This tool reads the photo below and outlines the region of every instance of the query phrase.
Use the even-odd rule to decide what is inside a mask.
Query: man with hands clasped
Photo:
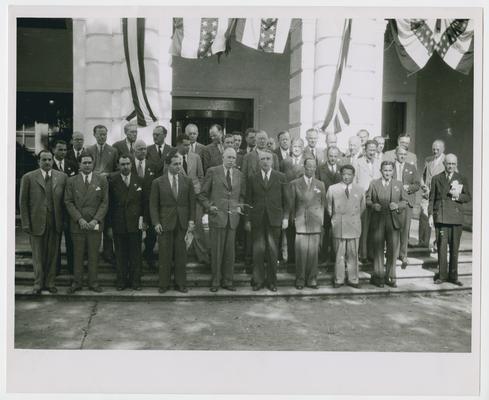
[[[182,168],[183,160],[176,147],[169,152],[165,161],[167,165],[166,172],[152,182],[150,198],[150,210],[151,220],[158,238],[159,268],[159,293],[165,293],[171,284],[171,265],[174,258],[174,273],[175,289],[183,293],[187,293],[186,280],[187,251],[185,239],[187,231],[193,231],[195,226],[195,194],[192,179],[180,173]]]
[[[366,204],[371,210],[372,243],[374,255],[374,272],[371,278],[371,283],[383,288],[384,283],[392,287],[397,287],[396,280],[396,261],[399,255],[400,245],[400,233],[404,219],[403,212],[407,205],[408,200],[402,182],[393,179],[394,167],[394,163],[390,161],[382,161],[381,168],[382,177],[372,181],[366,194]],[[386,246],[386,264],[384,264],[384,249]]]
[[[258,291],[266,285],[270,291],[276,292],[277,276],[277,263],[281,229],[287,229],[288,225],[287,188],[287,181],[283,173],[272,170],[273,156],[270,150],[258,151],[260,165],[260,169],[256,174],[249,177],[246,186],[246,203],[254,205],[246,216],[245,230],[252,232],[253,248],[253,290]],[[265,270],[265,257],[267,262],[267,266]]]
[[[444,161],[445,171],[433,177],[431,183],[428,211],[430,227],[435,226],[437,245],[439,269],[439,273],[434,278],[436,285],[447,281],[459,286],[463,285],[458,278],[458,254],[464,219],[463,203],[468,203],[471,199],[471,195],[466,178],[456,171],[458,162],[457,157],[453,154],[446,154]],[[447,246],[449,249],[450,257],[448,263],[447,256]]]

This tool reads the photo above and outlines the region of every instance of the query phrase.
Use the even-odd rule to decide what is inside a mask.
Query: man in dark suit
[[[66,159],[69,159],[76,164],[77,171],[78,173],[78,159],[81,154],[85,151],[84,144],[84,134],[78,131],[74,131],[72,135],[72,143],[73,147],[68,150],[66,155]]]
[[[291,143],[291,157],[282,161],[281,170],[285,175],[288,183],[304,175],[304,160],[303,153],[304,143],[301,138],[294,138]],[[295,262],[295,236],[296,236],[294,220],[290,217],[288,227],[285,232],[286,234],[282,236],[282,258],[284,262]]]
[[[253,248],[253,291],[259,290],[266,285],[272,291],[276,291],[276,279],[278,253],[281,229],[286,229],[288,225],[287,186],[285,175],[278,171],[272,170],[273,157],[271,151],[259,151],[261,169],[257,175],[248,178],[246,186],[246,204],[254,205],[246,215],[246,230],[252,232]],[[267,261],[267,268],[264,267],[265,257]]]
[[[279,168],[281,172],[283,172],[282,168],[283,160],[290,158],[290,150],[291,152],[290,146],[291,142],[290,135],[288,131],[282,131],[278,133],[277,137],[279,145],[275,151],[275,155],[276,153],[278,158],[279,164]]]
[[[150,207],[151,221],[158,236],[159,254],[159,292],[163,293],[167,291],[171,283],[171,260],[175,259],[174,270],[175,289],[183,293],[187,293],[186,280],[187,249],[185,239],[187,231],[192,232],[195,226],[195,199],[194,187],[191,179],[180,173],[182,166],[182,158],[176,149],[172,149],[166,158],[167,170],[162,176],[154,180],[152,184],[150,199]]]
[[[202,154],[204,150],[205,146],[198,142],[197,141],[198,136],[199,134],[198,127],[194,124],[190,124],[186,125],[185,129],[185,133],[189,136],[190,140],[190,145],[189,152],[191,153],[195,153],[201,157],[202,160]]]
[[[291,216],[294,220],[296,233],[295,244],[296,270],[296,280],[295,285],[298,290],[303,289],[304,285],[314,289],[318,288],[317,278],[318,268],[318,253],[321,233],[324,220],[324,216],[326,204],[326,194],[323,183],[319,180],[315,178],[316,166],[316,161],[312,158],[306,158],[304,161],[304,176],[292,181],[290,185],[291,201]]]
[[[66,208],[70,217],[70,229],[73,241],[74,257],[74,280],[68,292],[73,293],[82,289],[83,273],[83,263],[86,249],[88,256],[88,277],[90,290],[97,292],[103,291],[98,283],[98,260],[100,243],[106,214],[108,210],[108,185],[105,177],[93,172],[93,157],[87,152],[80,157],[80,163],[79,174],[69,178],[66,186],[64,200]]]
[[[217,124],[213,124],[209,130],[209,134],[212,141],[209,145],[205,146],[205,147],[202,153],[202,160],[204,171],[205,172],[211,167],[221,165],[222,163],[222,154],[223,150],[222,137],[223,134],[221,126]]]
[[[405,192],[406,192],[408,204],[404,212],[404,221],[400,237],[400,247],[399,258],[402,263],[402,269],[406,269],[408,262],[407,254],[408,248],[409,236],[413,211],[416,201],[416,194],[420,187],[420,181],[416,166],[406,162],[408,151],[403,147],[399,146],[396,150],[396,158],[393,179],[395,179],[402,182]]]
[[[463,204],[467,203],[471,201],[471,194],[469,188],[467,179],[457,171],[458,160],[454,154],[447,154],[444,161],[445,171],[433,177],[431,183],[428,212],[429,216],[429,226],[435,226],[437,245],[439,269],[439,273],[435,277],[435,283],[439,284],[447,281],[459,286],[463,285],[458,278],[458,255],[460,242],[464,220],[464,213]],[[449,262],[447,259],[447,246],[449,249]]]
[[[394,165],[391,161],[382,161],[381,168],[382,177],[372,181],[366,194],[366,205],[372,210],[370,223],[371,229],[371,241],[373,248],[374,262],[373,260],[374,272],[371,278],[371,283],[383,288],[384,283],[392,287],[397,287],[396,280],[396,261],[399,255],[400,239],[400,232],[402,228],[403,219],[402,214],[407,205],[407,196],[405,191],[401,182],[393,179]],[[384,248],[386,248],[386,264],[384,264]]]
[[[65,173],[69,178],[78,172],[78,164],[66,158],[67,150],[67,146],[66,142],[62,140],[57,140],[54,147],[53,169]],[[58,253],[56,273],[59,275],[61,270],[61,244],[62,236],[64,233],[66,250],[68,272],[73,273],[73,247],[70,233],[68,220],[69,220],[68,216],[64,214],[63,221],[63,228],[62,235],[60,235],[60,243]],[[65,209],[63,212],[66,213]]]
[[[145,220],[149,221],[149,206],[151,186],[154,179],[158,178],[163,172],[160,166],[151,162],[147,157],[147,148],[145,142],[139,138],[134,144],[134,153],[135,157],[132,163],[132,173],[138,176],[142,180],[143,194],[144,214]],[[154,230],[153,226],[149,226],[145,232],[146,234],[144,240],[144,250],[143,255],[148,267],[152,270],[156,269],[154,262],[154,249],[157,238],[156,232]]]
[[[326,162],[319,167],[319,178],[323,183],[325,187],[325,191],[328,192],[329,187],[337,183],[341,182],[341,177],[340,170],[338,163],[340,152],[337,147],[330,146],[326,150],[326,156],[327,154]],[[335,260],[335,256],[333,239],[331,233],[331,218],[329,214],[325,212],[324,223],[324,228],[323,237],[320,255],[320,258],[325,261],[329,260],[331,261]]]
[[[32,249],[32,259],[34,275],[33,294],[41,294],[41,289],[47,288],[51,294],[58,292],[55,283],[57,257],[59,249],[60,237],[63,227],[63,198],[67,177],[64,173],[52,170],[53,157],[50,151],[44,150],[38,154],[39,169],[26,173],[21,180],[19,198],[19,202],[22,230],[29,235]]]
[[[147,147],[147,153],[146,158],[154,165],[158,168],[158,174],[162,175],[166,157],[169,153],[172,148],[173,147],[165,143],[167,133],[167,129],[164,127],[159,125],[154,128],[153,132],[153,136],[154,144]]]
[[[260,131],[254,128],[247,128],[245,132],[245,135],[246,147],[244,150],[244,154],[250,153],[251,151],[255,149],[256,145],[256,133]]]
[[[106,143],[107,137],[107,128],[102,125],[96,125],[93,129],[93,133],[96,140],[96,143],[86,149],[86,153],[91,155],[94,161],[93,166],[93,171],[101,176],[106,177],[117,169],[117,159],[118,153],[116,149]],[[113,240],[108,233],[109,224],[104,224],[105,230],[103,233],[103,250],[102,255],[104,260],[113,264],[115,262],[113,246]]]
[[[233,285],[235,254],[235,236],[245,196],[245,181],[242,173],[235,168],[236,153],[234,149],[229,148],[224,151],[223,158],[223,165],[210,168],[206,174],[199,199],[205,211],[209,213],[209,224],[210,230],[212,279],[210,291],[216,292],[220,284],[225,290],[236,291]]]
[[[359,281],[358,258],[359,239],[361,234],[361,215],[366,206],[365,203],[365,191],[358,185],[353,183],[354,179],[355,171],[354,167],[350,165],[345,165],[340,168],[342,178],[342,182],[331,185],[327,191],[326,197],[327,201],[327,213],[332,222],[332,235],[334,239],[336,257],[335,262],[335,274],[333,282],[333,286],[336,288],[345,284],[345,265],[347,273],[346,284],[359,289]]]
[[[244,155],[242,165],[241,171],[244,175],[244,179],[247,179],[258,174],[260,170],[260,166],[258,152],[263,151],[267,149],[267,144],[268,136],[266,132],[261,130],[255,133],[250,131],[249,134],[254,136],[254,141],[256,144],[253,150]],[[252,243],[251,232],[245,232],[245,238],[244,242],[245,252],[245,264],[250,265],[252,258]],[[273,158],[273,169],[278,171],[279,167],[278,158],[276,154],[272,152]]]
[[[134,159],[134,144],[137,139],[137,124],[133,122],[128,122],[124,127],[124,133],[126,138],[119,141],[113,143],[113,147],[118,151],[118,155],[126,155]]]
[[[117,280],[116,285],[118,291],[123,290],[127,287],[131,287],[135,290],[141,290],[141,232],[145,227],[143,215],[143,180],[138,175],[131,172],[131,160],[128,156],[120,155],[118,161],[118,171],[108,176],[109,190],[109,210],[106,218],[110,221],[115,247],[117,271]]]
[[[238,131],[233,131],[232,134],[234,138],[234,147],[238,155],[239,154],[244,154],[243,149],[241,149],[242,141],[243,139],[242,132]]]
[[[189,152],[189,150],[191,145],[189,136],[184,133],[177,136],[177,146],[178,152],[182,157],[182,166],[181,173],[188,177],[192,180],[194,187],[194,191],[196,194],[200,193],[204,177],[203,169],[201,159],[197,153]],[[196,202],[195,219],[195,228],[193,232],[193,240],[191,246],[198,261],[205,264],[209,265],[209,244],[203,229],[202,221],[203,211],[202,206]]]

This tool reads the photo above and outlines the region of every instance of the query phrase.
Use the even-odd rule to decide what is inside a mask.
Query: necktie
[[[142,178],[144,178],[144,171],[142,165],[142,160],[139,160],[139,164],[137,170],[138,176]]]
[[[174,198],[176,199],[178,198],[178,194],[177,181],[176,175],[173,175],[172,186],[172,190]]]
[[[45,179],[44,177],[46,184],[48,182],[50,177],[49,175],[50,174],[46,172],[45,177]]]
[[[79,151],[75,151],[75,159],[78,159],[79,155]]]
[[[269,180],[268,175],[266,172],[264,179],[265,186],[268,186]]]
[[[162,154],[162,152],[161,145],[158,145],[158,151],[159,157],[161,160]]]
[[[129,187],[130,183],[129,176],[124,176],[124,180],[126,187]]]
[[[227,185],[229,189],[230,191],[232,187],[232,185],[230,171],[230,169],[227,169],[226,178]]]
[[[187,155],[184,155],[183,158],[183,168],[186,174],[188,173],[188,167],[186,157],[187,159]]]
[[[350,193],[348,187],[348,185],[345,189],[345,193],[348,200],[349,199],[349,195]]]
[[[130,154],[133,155],[134,153],[133,147],[133,143],[131,141],[130,144]]]
[[[88,175],[85,175],[84,178],[85,182],[84,182],[85,184],[85,186],[88,190],[89,183],[88,179]]]

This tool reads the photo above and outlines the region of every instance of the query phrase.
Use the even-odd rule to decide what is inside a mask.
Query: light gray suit
[[[55,286],[56,268],[60,237],[63,227],[63,197],[67,178],[66,173],[50,170],[51,177],[50,182],[46,182],[42,175],[41,168],[27,173],[22,177],[21,182],[19,199],[22,228],[25,232],[29,233],[32,250],[32,256],[34,275],[34,290],[39,290],[43,287],[51,288]]]
[[[349,192],[347,197],[346,190],[346,185],[342,182],[330,186],[326,195],[327,209],[328,213],[331,218],[332,234],[334,241],[336,254],[335,269],[335,283],[339,284],[343,284],[345,280],[345,263],[347,269],[348,277],[348,281],[358,285],[358,242],[362,231],[361,216],[366,207],[365,196],[365,191],[359,186],[355,184],[349,185]]]

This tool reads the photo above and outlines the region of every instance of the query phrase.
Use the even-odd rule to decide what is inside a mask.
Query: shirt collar
[[[125,177],[121,172],[121,176],[124,181],[126,179],[126,175]],[[130,181],[131,174],[130,172],[127,176],[127,177]]]
[[[269,178],[271,174],[271,170],[267,172],[265,172],[262,168],[261,171],[263,179],[265,179],[265,177],[268,177]]]
[[[47,173],[50,178],[51,174],[51,170],[47,171],[46,171],[42,169],[41,168],[41,172],[44,179],[45,179],[46,175]]]
[[[92,177],[92,173],[94,172],[91,172],[87,175],[86,175],[82,172],[81,171],[81,175],[84,181],[86,176],[87,178],[88,176],[88,181],[91,182]]]
[[[388,181],[387,181],[383,178],[382,177],[382,182],[384,186],[388,185],[392,180],[392,179]]]
[[[131,150],[131,143],[126,137],[126,141],[125,139],[126,143],[127,146],[129,150],[130,148]]]

